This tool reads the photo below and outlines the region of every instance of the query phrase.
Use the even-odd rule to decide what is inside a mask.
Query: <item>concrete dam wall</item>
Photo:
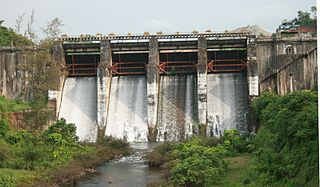
[[[124,76],[122,77],[114,77],[112,78],[110,94],[110,101],[107,121],[105,134],[113,136],[119,138],[124,138],[128,141],[138,141],[142,142],[147,141],[148,130],[147,117],[147,91],[146,76]]]
[[[96,78],[80,77],[82,78],[67,78],[64,84],[64,86],[61,105],[60,109],[59,118],[64,118],[67,123],[75,123],[77,128],[76,133],[80,141],[85,141],[92,142],[96,140],[97,136],[97,121],[96,123],[97,115],[97,82]]]
[[[233,34],[183,35],[163,36],[159,38],[152,36],[117,37],[108,39],[87,38],[66,38],[60,48],[65,55],[66,69],[69,77],[97,77],[97,89],[96,124],[99,136],[110,135],[130,141],[172,141],[188,139],[195,134],[204,133],[208,136],[221,136],[224,130],[234,128],[241,131],[247,131],[247,123],[249,103],[249,87],[246,63],[252,59],[246,52],[249,39],[246,34]],[[85,127],[79,126],[79,131],[90,133],[86,130],[80,130]],[[92,126],[91,121],[87,126]]]
[[[148,141],[148,116],[147,85],[146,76],[124,76],[120,77],[113,77],[111,83],[110,96],[110,100],[106,125],[105,134],[125,139],[131,142],[143,142]],[[195,126],[199,125],[197,111],[197,94],[196,77],[193,75],[186,75],[182,76],[160,76],[159,101],[159,107],[157,113],[157,141],[172,141],[188,139],[196,132]],[[208,75],[208,117],[207,136],[221,136],[224,129],[237,129],[245,132],[247,127],[248,105],[248,90],[246,77],[244,73],[229,74]],[[65,118],[68,123],[75,123],[77,127],[77,133],[81,141],[95,141],[97,137],[97,131],[98,127],[97,122],[97,78],[78,77],[76,78],[67,78],[64,85],[63,94],[59,118]]]

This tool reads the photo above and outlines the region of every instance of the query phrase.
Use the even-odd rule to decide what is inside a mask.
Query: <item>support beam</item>
[[[53,59],[55,63],[59,65],[60,69],[61,68],[65,67],[66,63],[63,46],[62,42],[59,42],[55,44],[53,48]],[[55,117],[58,118],[59,116],[60,109],[62,98],[62,91],[64,87],[64,83],[66,78],[64,74],[61,74],[59,78],[59,87],[57,91],[57,96],[55,104]]]
[[[97,112],[98,134],[98,141],[101,141],[105,135],[105,128],[106,130],[108,112],[109,104],[110,88],[112,79],[112,75],[108,68],[111,67],[112,63],[112,57],[110,41],[108,40],[103,40],[101,41],[100,54],[100,61],[98,65],[97,74]]]
[[[148,136],[148,140],[151,141],[156,141],[157,135],[157,118],[158,98],[158,94],[159,76],[157,67],[159,64],[160,58],[159,60],[159,55],[158,42],[156,38],[150,38],[149,41],[149,62],[147,66],[147,89],[148,111],[148,129],[149,131]]]
[[[198,40],[198,54],[197,75],[197,87],[198,93],[197,91],[198,105],[198,123],[202,125],[206,125],[207,123],[207,42],[205,37],[199,37]],[[199,133],[199,129],[193,129],[194,133]]]
[[[257,59],[256,54],[256,46],[254,43],[254,39],[252,38],[253,39],[248,38],[247,60],[247,76],[249,92],[248,102],[252,101],[254,97],[259,95],[259,75]],[[247,127],[248,127],[248,131],[252,132],[256,132],[257,128],[259,127],[255,126],[259,123],[250,104],[249,105],[249,116]]]

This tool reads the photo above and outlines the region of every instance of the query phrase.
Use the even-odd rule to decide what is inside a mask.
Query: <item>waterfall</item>
[[[224,130],[229,129],[236,129],[240,131],[246,131],[247,124],[248,110],[248,90],[246,74],[238,73],[228,73],[224,74],[209,74],[207,78],[207,84],[208,88],[207,92],[208,114],[207,120],[208,124],[207,129],[207,136],[221,136]]]
[[[195,98],[196,86],[196,78],[192,75],[188,75],[184,76],[161,76],[160,79],[159,107],[158,112],[158,132],[157,141],[170,141],[181,140],[186,139],[192,135],[192,127],[196,122],[197,110]]]
[[[97,126],[96,122],[97,116],[97,87],[96,78],[80,77],[76,78],[67,78],[64,85],[63,92],[62,101],[59,116],[59,118],[65,118],[67,123],[75,123],[77,128],[76,133],[80,141],[87,141],[92,142],[96,141],[97,133]]]
[[[147,97],[146,76],[122,76],[120,77],[112,77],[109,109],[107,123],[106,131],[106,135],[110,135],[119,138],[125,138],[128,142],[137,141],[142,142],[147,141],[148,128],[147,123]]]

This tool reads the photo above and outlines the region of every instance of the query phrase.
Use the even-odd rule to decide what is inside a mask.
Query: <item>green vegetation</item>
[[[0,97],[0,112],[13,112],[22,111],[28,109],[30,109],[30,105],[27,103],[21,101],[13,100],[9,100],[3,97]]]
[[[1,26],[1,24],[3,21],[1,22],[0,20],[0,46],[28,46],[33,44],[33,42],[29,40],[25,37],[19,34],[18,34],[11,29],[3,26]]]
[[[256,179],[262,182],[266,185],[291,186],[317,186],[319,178],[318,163],[318,133],[317,92],[311,91],[301,91],[283,96],[278,96],[268,93],[264,95],[255,101],[255,106],[264,106],[256,109],[260,114],[260,128],[254,142],[257,148],[257,160]]]
[[[188,141],[180,142],[163,143],[146,155],[146,162],[152,167],[161,167],[167,169],[167,181],[163,184],[157,185],[170,186],[261,186],[318,186],[319,177],[318,164],[318,134],[317,91],[299,91],[283,96],[281,96],[266,92],[258,98],[253,101],[253,107],[260,124],[260,128],[256,136],[249,134],[241,134],[235,130],[228,130],[224,132],[224,136],[219,139],[215,138],[195,137]]]
[[[59,179],[69,177],[78,173],[88,167],[91,167],[106,160],[110,159],[118,155],[124,155],[129,153],[128,144],[122,141],[108,137],[105,141],[98,145],[92,144],[81,144],[77,142],[78,138],[75,133],[76,129],[75,125],[66,123],[64,119],[59,120],[53,124],[46,130],[37,134],[29,132],[25,130],[15,130],[10,128],[7,120],[1,118],[0,139],[0,172],[1,186],[19,186],[32,185],[41,186],[50,184],[52,182],[59,181]],[[61,172],[61,166],[65,168]],[[84,163],[82,161],[90,160]],[[66,167],[71,165],[72,167]]]
[[[294,19],[295,24],[299,24],[299,25],[308,27],[312,27],[316,28],[317,23],[317,19],[316,15],[317,11],[315,6],[314,6],[312,7],[311,8],[311,13],[302,11],[298,11],[298,14],[297,18]],[[312,12],[313,16],[311,18],[311,14]]]
[[[169,164],[168,171],[169,185],[190,186],[219,186],[223,184],[228,170],[228,162],[225,158],[238,155],[244,152],[250,152],[254,149],[251,141],[252,137],[250,134],[241,134],[235,130],[227,130],[222,138],[207,138],[202,136],[198,137],[194,137],[190,140],[185,142],[164,143],[157,147],[151,152],[147,154],[145,159],[150,166],[159,166],[163,167]]]

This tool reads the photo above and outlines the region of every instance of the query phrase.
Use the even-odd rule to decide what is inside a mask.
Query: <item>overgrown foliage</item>
[[[30,105],[27,103],[17,100],[9,100],[1,96],[0,97],[0,112],[13,112],[22,111],[28,109],[30,109]]]
[[[261,126],[255,139],[255,144],[257,148],[257,163],[256,178],[267,185],[292,186],[317,186],[319,177],[318,164],[318,116],[317,110],[318,101],[317,92],[313,91],[301,91],[283,96],[276,96],[269,93],[265,94],[254,102],[254,106],[259,115]]]
[[[305,11],[301,11],[301,10],[296,13],[298,13],[297,17],[289,21],[289,22],[295,25],[305,26],[306,27],[312,27],[316,29],[317,25],[317,8],[314,6],[311,7],[311,12]],[[287,23],[288,21],[289,20],[285,20],[287,19],[283,20],[283,23]]]
[[[190,140],[185,142],[167,142],[160,145],[153,149],[153,151],[147,154],[145,158],[150,167],[169,165],[169,179],[174,185],[185,186],[207,186],[220,185],[224,178],[226,173],[227,165],[224,158],[231,155],[236,155],[240,153],[252,151],[253,147],[251,142],[252,138],[247,134],[241,134],[235,130],[227,130],[224,132],[225,136],[219,139],[217,138],[211,138],[202,136],[194,137]]]
[[[8,28],[5,27],[0,25],[0,46],[18,46],[16,47],[23,46],[29,46],[33,44],[32,41],[29,40],[23,36],[14,32],[12,29]]]
[[[58,167],[66,165],[72,161],[78,160],[80,162],[86,161],[88,159],[94,159],[88,163],[93,163],[114,157],[116,155],[128,154],[128,143],[116,139],[108,138],[107,143],[99,145],[89,144],[82,144],[78,142],[78,138],[76,135],[76,128],[75,124],[67,123],[63,118],[53,124],[45,131],[37,133],[31,133],[25,130],[15,130],[10,128],[7,120],[1,118],[0,123],[0,178],[6,182],[4,186],[9,186],[16,181],[15,175],[10,175],[6,172],[1,172],[4,168],[15,173],[18,170],[26,170],[31,172],[36,171],[42,171],[44,176],[46,172]]]

